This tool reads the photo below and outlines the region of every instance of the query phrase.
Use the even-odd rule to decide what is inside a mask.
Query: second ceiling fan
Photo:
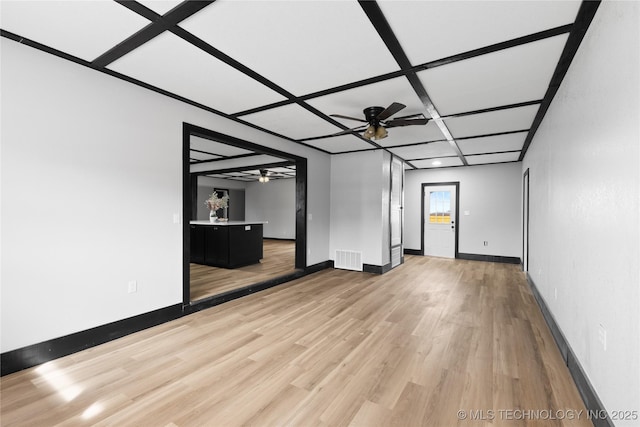
[[[429,121],[421,113],[389,120],[390,117],[406,107],[404,104],[394,102],[386,108],[375,106],[363,109],[364,119],[357,118],[338,114],[330,114],[335,117],[363,122],[366,124],[334,134],[333,136],[337,136],[355,132],[365,131],[362,136],[367,139],[379,140],[387,137],[388,133],[386,129],[395,127],[417,125],[425,125]],[[411,118],[421,116],[421,118]]]

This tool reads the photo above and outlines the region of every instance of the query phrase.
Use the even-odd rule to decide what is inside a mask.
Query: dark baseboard
[[[244,287],[232,290],[207,298],[193,302],[184,308],[186,314],[193,313],[208,308],[239,298],[297,279],[324,269],[333,267],[333,261],[326,261],[310,266],[303,269],[298,269],[291,273],[280,276],[261,282]]]
[[[614,427],[614,426],[595,390],[591,384],[565,337],[554,318],[542,296],[527,272],[526,278],[533,295],[541,310],[544,318],[550,330],[581,396],[587,410],[592,415],[591,420],[593,423],[594,427]]]
[[[1,354],[1,372],[2,376],[22,370],[99,345],[148,328],[179,318],[183,315],[181,303],[171,306],[93,328],[10,351]]]
[[[392,268],[390,263],[387,264],[382,266],[376,265],[367,264],[363,264],[363,272],[378,274],[383,274],[391,270]]]
[[[173,320],[192,313],[278,285],[333,266],[333,261],[325,261],[298,271],[242,288],[223,293],[188,305],[178,304],[83,331],[14,350],[1,354],[1,376],[7,375],[25,369],[99,345],[154,326]]]
[[[458,253],[457,258],[460,259],[478,261],[493,262],[513,264],[521,264],[521,261],[519,257],[494,256],[492,255],[470,254],[464,253]]]
[[[422,255],[422,251],[420,250],[413,249],[409,249],[405,248],[404,250],[404,254],[413,255]]]

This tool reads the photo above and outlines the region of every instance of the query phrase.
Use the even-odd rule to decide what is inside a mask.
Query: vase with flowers
[[[222,197],[218,196],[218,193],[214,191],[205,202],[210,212],[209,218],[211,222],[217,222],[217,211],[228,207],[229,195],[223,195]]]

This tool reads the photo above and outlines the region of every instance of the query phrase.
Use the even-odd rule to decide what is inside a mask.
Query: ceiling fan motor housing
[[[380,122],[377,118],[377,117],[381,112],[385,110],[385,108],[378,106],[374,106],[372,107],[368,107],[363,110],[363,112],[368,123],[377,127],[377,125],[378,127]]]

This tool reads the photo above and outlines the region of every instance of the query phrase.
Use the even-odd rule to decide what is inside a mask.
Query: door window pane
[[[430,202],[429,223],[450,223],[451,203],[451,195],[450,191],[432,191],[430,194]]]

